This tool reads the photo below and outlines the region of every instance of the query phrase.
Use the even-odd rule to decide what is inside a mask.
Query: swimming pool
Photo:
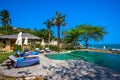
[[[116,71],[120,73],[120,55],[110,54],[98,52],[84,51],[74,51],[72,52],[60,54],[47,54],[46,57],[56,60],[83,60],[97,64],[101,66],[107,67]]]

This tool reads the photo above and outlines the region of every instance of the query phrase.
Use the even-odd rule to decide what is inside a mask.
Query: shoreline
[[[112,52],[107,50],[103,50],[97,49],[81,49],[84,50],[97,52],[109,53],[113,54],[112,53]]]
[[[96,52],[100,52],[104,53],[113,54],[120,55],[120,51],[119,53],[114,53],[113,51],[107,50],[103,50],[95,48],[96,49],[93,48],[91,49],[80,49],[78,50],[83,50]]]

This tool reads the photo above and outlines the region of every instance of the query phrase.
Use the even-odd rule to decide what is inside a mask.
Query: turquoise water
[[[110,54],[97,52],[83,51],[74,51],[70,53],[60,54],[50,54],[46,55],[47,57],[55,60],[83,60],[97,64],[101,66],[103,66],[114,70],[120,73],[120,55]]]

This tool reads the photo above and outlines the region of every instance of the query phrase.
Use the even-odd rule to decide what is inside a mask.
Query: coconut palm
[[[49,33],[49,37],[48,42],[50,42],[51,32],[51,28],[53,25],[52,21],[48,20],[45,22],[44,23],[47,27]]]
[[[60,52],[60,26],[66,26],[65,19],[65,15],[61,15],[63,14],[59,12],[56,12],[56,16],[52,19],[54,26],[57,26],[58,28],[58,52]]]
[[[10,15],[8,11],[9,10],[4,10],[0,12],[0,20],[3,26],[4,26],[7,32],[8,29],[6,28],[9,26],[9,22],[11,25],[11,20]]]
[[[75,41],[76,43],[78,39],[78,35],[79,35],[77,31],[75,29],[71,29],[68,33],[65,39],[67,40],[64,40],[68,43],[70,43],[74,45],[75,43]]]

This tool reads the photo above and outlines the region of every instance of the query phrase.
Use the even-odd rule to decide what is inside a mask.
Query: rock
[[[42,66],[43,69],[47,69],[47,66]]]
[[[36,78],[34,77],[25,77],[25,80],[34,80]]]
[[[55,74],[59,74],[63,72],[60,71],[55,71]]]
[[[70,80],[74,80],[75,78],[76,77],[71,75],[70,78]]]
[[[84,70],[82,70],[80,71],[82,75],[87,75],[88,73]]]
[[[72,80],[81,80],[77,77]]]

